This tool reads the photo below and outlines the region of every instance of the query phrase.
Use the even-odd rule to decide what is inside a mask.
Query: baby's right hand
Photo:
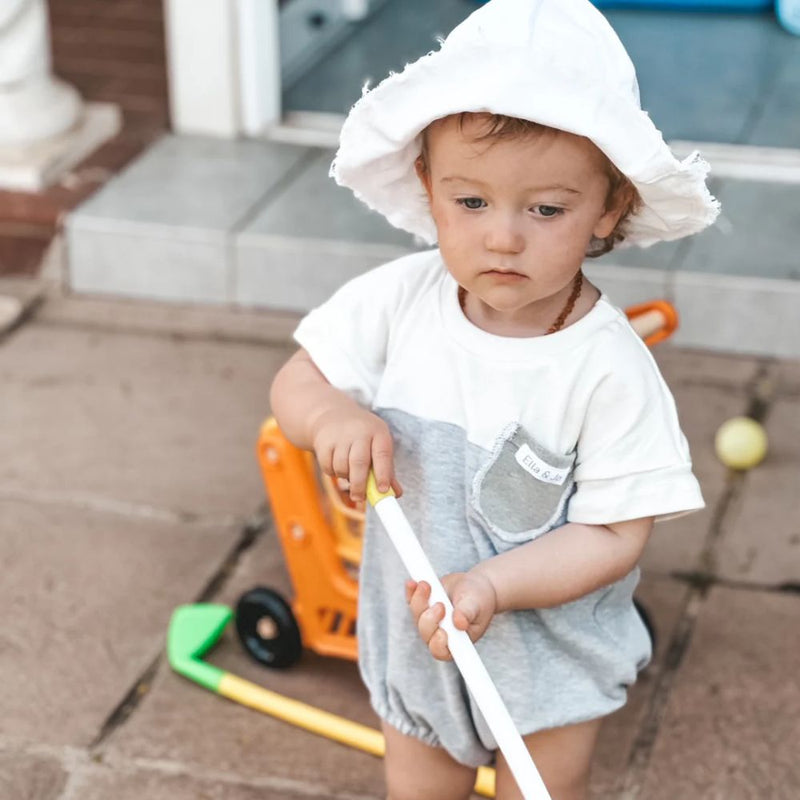
[[[327,475],[348,479],[350,496],[353,501],[364,501],[366,494],[366,485],[368,473],[371,465],[379,491],[386,492],[391,487],[399,498],[402,490],[394,475],[393,454],[393,441],[387,424],[376,415],[362,408],[335,408],[322,414],[316,422],[313,434],[313,445],[321,470]]]

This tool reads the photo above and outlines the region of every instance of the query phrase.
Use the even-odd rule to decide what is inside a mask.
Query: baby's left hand
[[[486,631],[497,609],[497,597],[494,587],[488,577],[476,572],[450,574],[440,579],[454,607],[453,621],[456,628],[467,632],[473,642],[478,640]],[[429,608],[431,590],[428,583],[409,580],[406,584],[406,598],[417,625],[421,637],[434,657],[440,660],[452,660],[447,643],[447,634],[439,625],[445,614],[444,606],[440,601]]]

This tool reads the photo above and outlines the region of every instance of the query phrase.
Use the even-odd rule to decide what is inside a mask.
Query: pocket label
[[[515,457],[520,466],[537,479],[543,482],[556,485],[562,485],[566,480],[569,474],[569,468],[558,468],[551,465],[540,458],[527,444],[523,444],[516,452]]]

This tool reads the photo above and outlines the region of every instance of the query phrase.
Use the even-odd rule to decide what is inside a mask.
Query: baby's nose
[[[489,251],[501,253],[519,253],[525,248],[525,240],[517,220],[509,216],[499,216],[493,219],[487,229],[485,240],[485,245]]]

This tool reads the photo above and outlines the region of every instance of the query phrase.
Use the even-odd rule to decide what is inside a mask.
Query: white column
[[[0,5],[0,146],[20,146],[40,141],[64,132],[75,124],[81,114],[81,100],[79,94],[71,87],[52,76],[49,43],[49,27],[45,0],[4,0]]]
[[[278,45],[278,0],[165,0],[170,104],[172,128],[178,133],[214,135],[226,138],[257,135],[280,119],[280,63]]]
[[[104,142],[115,135],[121,127],[121,114],[115,104],[84,103],[75,88],[54,77],[51,71],[49,24],[46,0],[0,0],[0,187],[26,191],[39,191],[57,180]]]

